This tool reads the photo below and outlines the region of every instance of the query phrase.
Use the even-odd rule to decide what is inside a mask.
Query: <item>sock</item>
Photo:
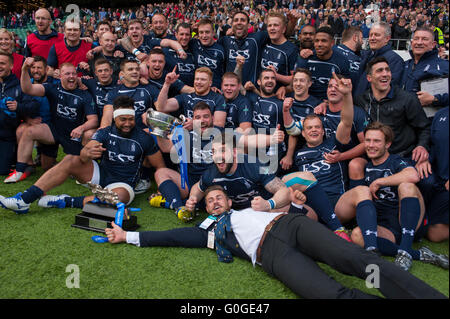
[[[397,255],[398,251],[399,248],[397,244],[394,243],[387,239],[381,237],[377,237],[377,245],[380,252],[385,256],[391,256],[395,257]]]
[[[78,197],[65,197],[64,199],[66,208],[83,208],[83,203],[85,196],[80,196]]]
[[[21,173],[25,172],[25,171],[28,166],[28,164],[27,163],[17,162],[15,168],[17,172],[23,172]]]
[[[151,178],[151,170],[153,170],[149,167],[142,166],[141,169],[141,179],[146,180],[150,180]]]
[[[309,187],[304,193],[307,198],[306,204],[310,206],[323,221],[325,222],[329,229],[333,231],[344,228],[336,216],[333,208],[325,192],[321,186],[317,183]]]
[[[379,251],[385,256],[390,256],[395,257],[400,249],[398,245],[394,243],[387,239],[381,237],[377,237],[377,243]],[[411,250],[407,251],[412,257],[413,260],[420,260],[420,253],[418,250],[410,249]]]
[[[418,198],[412,197],[408,197],[401,200],[400,223],[402,231],[402,235],[400,244],[399,249],[407,252],[411,254],[413,239],[414,241],[415,229],[420,218],[420,203]]]
[[[362,179],[356,179],[358,180],[349,179],[349,189],[351,189],[355,187],[365,185],[364,178]]]
[[[356,208],[356,217],[357,223],[361,230],[364,241],[365,248],[377,248],[377,214],[375,206],[371,200],[366,200],[359,203]]]
[[[33,185],[23,192],[22,197],[23,201],[28,204],[32,203],[33,202],[42,196],[43,196],[44,192],[38,187],[34,185]]]
[[[158,188],[162,195],[166,200],[166,208],[170,208],[175,210],[182,206],[183,206],[183,202],[181,198],[181,194],[179,189],[177,185],[171,180],[167,180],[160,184]]]

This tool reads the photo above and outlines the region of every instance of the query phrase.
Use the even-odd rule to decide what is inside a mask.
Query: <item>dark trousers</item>
[[[366,267],[371,264],[378,266],[379,272],[379,290],[386,298],[446,298],[445,296],[424,282],[390,262],[379,257],[374,253],[366,251],[357,245],[343,240],[325,227],[303,215],[297,214],[288,214],[277,222],[267,235],[262,247],[261,253],[262,267],[268,273],[279,279],[295,293],[303,297],[316,299],[321,298],[331,299],[340,298],[376,298],[357,289],[350,289],[343,286],[328,275],[316,263],[321,262],[327,264],[336,270],[342,273],[355,276],[365,280],[373,271],[366,272]]]

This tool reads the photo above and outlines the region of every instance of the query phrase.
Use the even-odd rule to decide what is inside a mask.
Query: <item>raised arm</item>
[[[354,111],[353,101],[352,96],[352,84],[350,79],[339,79],[334,72],[333,74],[333,78],[337,83],[337,90],[344,95],[343,106],[341,112],[341,119],[336,131],[336,138],[340,143],[344,144],[348,144],[350,140],[351,136],[351,131],[353,123]]]

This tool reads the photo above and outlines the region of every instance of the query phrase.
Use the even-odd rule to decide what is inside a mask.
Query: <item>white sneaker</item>
[[[144,193],[150,189],[151,185],[151,181],[149,180],[140,179],[135,188],[134,189],[135,194],[140,194]]]
[[[65,208],[66,204],[64,198],[69,197],[71,197],[70,196],[66,194],[61,194],[63,195],[47,195],[40,198],[38,202],[38,206],[46,208]]]
[[[20,214],[24,214],[28,213],[30,205],[31,204],[26,204],[21,197],[22,193],[19,193],[15,195],[16,196],[6,198],[2,196],[0,198],[0,207],[7,209],[13,210],[15,213]]]

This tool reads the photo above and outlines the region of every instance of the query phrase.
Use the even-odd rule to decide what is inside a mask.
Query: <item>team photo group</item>
[[[218,262],[231,263],[236,256],[259,266],[301,298],[380,298],[359,289],[342,285],[318,265],[322,263],[343,274],[367,280],[367,265],[376,265],[379,272],[377,288],[385,298],[448,299],[446,295],[409,272],[418,263],[428,263],[448,271],[449,195],[448,1],[330,1],[286,1],[215,0],[144,4],[133,8],[77,8],[71,11],[50,7],[35,9],[3,18],[0,33],[0,171],[3,183],[0,194],[0,214],[27,218],[36,206],[51,210],[83,207],[113,198],[109,205],[128,216],[138,197],[145,197],[145,214],[162,208],[183,226],[161,231],[128,230],[117,217],[104,231],[103,242],[149,247],[209,248],[216,251]],[[79,188],[98,189],[91,195],[68,194],[48,195],[50,191],[73,179]],[[17,20],[34,25],[22,42],[16,38]],[[7,191],[30,178],[37,180],[14,195]],[[421,241],[446,244],[446,254],[437,252]]]

